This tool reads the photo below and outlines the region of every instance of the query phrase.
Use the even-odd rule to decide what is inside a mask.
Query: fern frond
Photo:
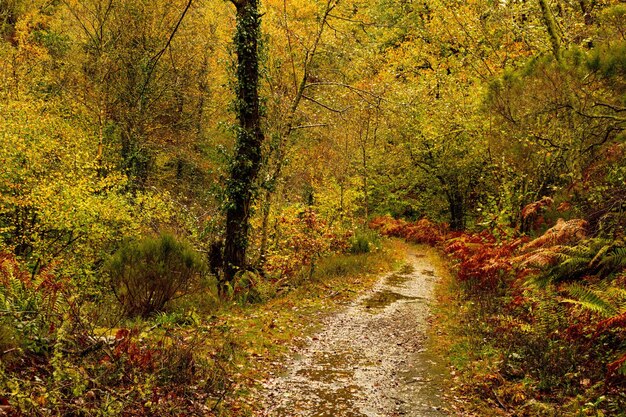
[[[605,244],[597,252],[593,259],[590,261],[590,265],[593,265],[597,263],[601,263],[607,258],[603,258],[603,256],[611,249],[612,245],[613,244]]]
[[[550,247],[537,249],[529,254],[525,254],[512,258],[511,262],[515,264],[516,263],[523,267],[538,268],[545,268],[555,264],[557,262],[566,260],[567,258],[566,254],[564,253],[567,247],[565,246],[557,245]]]
[[[595,238],[586,240],[572,246],[560,245],[541,247],[519,257],[514,260],[522,259],[521,266],[529,268],[536,268],[544,271],[539,280],[541,282],[547,282],[578,279],[586,275],[595,275],[606,276],[615,271],[615,267],[621,262],[622,251],[623,247],[616,248],[614,242],[604,239]],[[626,256],[623,261],[626,262]]]
[[[563,302],[575,304],[579,305],[585,309],[595,312],[605,317],[610,317],[614,315],[618,312],[616,307],[611,304],[608,300],[604,298],[595,291],[585,286],[575,283],[569,285],[565,290],[574,298],[570,299],[564,299]]]
[[[579,219],[574,219],[566,221],[563,219],[559,219],[556,225],[547,231],[541,236],[525,245],[522,249],[524,251],[528,251],[539,248],[549,246],[575,241],[581,241],[586,235],[586,229],[588,224],[585,220]]]
[[[582,256],[573,256],[554,266],[549,272],[553,277],[553,281],[558,281],[577,279],[585,275],[588,270],[589,262],[589,258]]]
[[[602,259],[599,264],[600,264],[605,272],[609,273],[618,271],[626,269],[626,247],[616,247],[610,254]]]
[[[598,330],[601,331],[606,330],[612,328],[626,328],[626,311],[621,313],[614,316],[604,320],[598,323]]]
[[[550,275],[545,273],[539,275],[533,276],[529,279],[526,281],[526,285],[543,289],[550,285],[552,281],[552,279]]]
[[[526,219],[530,216],[538,213],[542,209],[550,206],[555,202],[552,198],[544,196],[541,200],[531,203],[527,205],[522,209],[521,214],[522,218]]]

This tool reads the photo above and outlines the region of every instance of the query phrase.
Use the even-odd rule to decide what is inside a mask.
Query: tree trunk
[[[450,216],[450,226],[453,231],[460,231],[464,230],[465,226],[465,213],[464,200],[461,194],[457,192],[451,191],[447,196],[449,206]]]
[[[547,0],[539,0],[540,5],[542,10],[543,17],[545,25],[551,40],[553,52],[554,56],[557,61],[561,61],[561,38],[558,25],[550,8]]]
[[[261,162],[261,149],[264,137],[261,127],[261,118],[259,100],[259,66],[258,47],[261,17],[258,12],[258,0],[232,0],[237,10],[237,29],[235,40],[238,61],[237,66],[237,102],[236,106],[239,125],[236,142],[235,153],[230,169],[230,176],[226,186],[227,203],[226,212],[226,227],[224,253],[224,275],[220,283],[222,293],[227,283],[232,281],[237,272],[246,269],[246,256],[251,205],[255,191],[255,185]]]
[[[272,197],[273,193],[268,189],[265,193],[265,197],[263,201],[262,208],[262,216],[261,237],[260,252],[259,259],[257,263],[257,268],[263,268],[266,261],[267,253],[269,234],[268,228],[272,205]]]

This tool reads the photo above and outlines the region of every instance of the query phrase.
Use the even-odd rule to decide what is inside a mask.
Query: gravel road
[[[308,343],[295,354],[286,365],[286,372],[265,383],[263,398],[265,409],[259,416],[278,417],[381,417],[385,416],[432,417],[447,416],[443,385],[445,367],[438,358],[425,348],[426,332],[428,327],[429,307],[436,281],[435,269],[426,256],[413,249],[407,255],[406,264],[396,273],[382,276],[373,289],[364,294],[340,312],[326,318],[321,331],[308,339]]]

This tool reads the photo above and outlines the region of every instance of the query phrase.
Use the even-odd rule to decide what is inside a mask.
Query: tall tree
[[[264,136],[261,126],[261,116],[259,98],[259,47],[261,16],[258,9],[259,0],[231,0],[237,11],[237,28],[235,36],[237,59],[237,95],[236,110],[239,123],[233,160],[230,167],[230,174],[226,189],[227,202],[226,211],[226,226],[224,256],[224,274],[221,284],[221,290],[225,288],[226,283],[232,281],[236,273],[246,267],[246,253],[248,245],[248,235],[251,203],[255,192],[255,184],[260,168]]]

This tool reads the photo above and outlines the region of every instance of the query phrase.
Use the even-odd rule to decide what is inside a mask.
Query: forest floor
[[[264,408],[260,416],[293,417],[319,417],[430,416],[434,417],[450,415],[455,400],[446,388],[449,374],[442,356],[429,340],[431,307],[438,278],[436,253],[427,248],[409,247],[404,267],[397,272],[380,276],[376,284],[340,311],[323,319],[318,331],[307,338],[307,342],[293,349],[293,355],[282,365],[282,371],[264,383],[263,398]]]

